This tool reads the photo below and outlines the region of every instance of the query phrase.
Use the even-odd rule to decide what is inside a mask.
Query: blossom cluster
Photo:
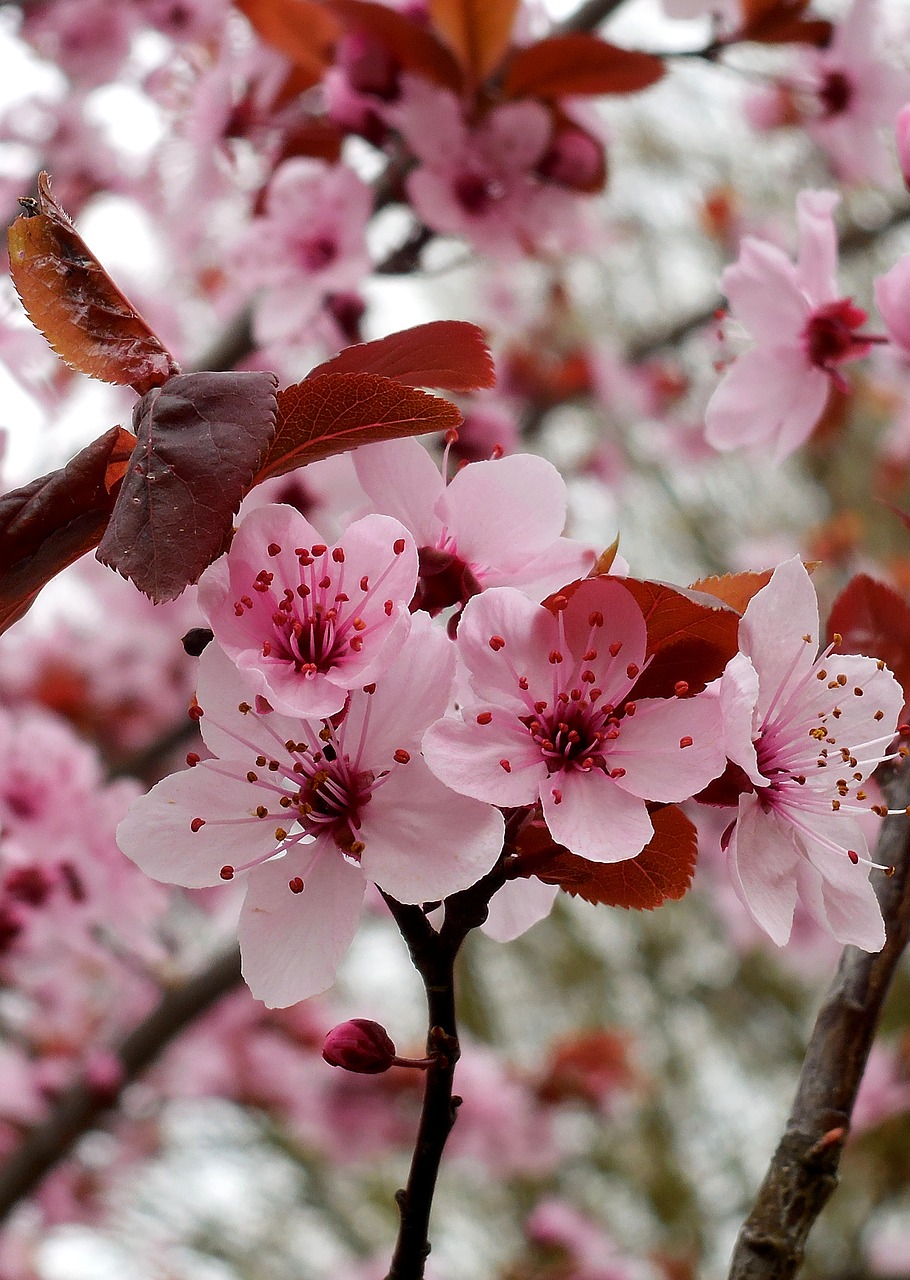
[[[228,552],[205,572],[198,600],[215,639],[203,651],[193,706],[209,758],[191,752],[188,770],[166,778],[136,802],[118,829],[120,847],[146,871],[163,880],[198,888],[245,877],[246,895],[239,926],[245,976],[253,992],[271,1006],[286,1006],[329,987],[353,936],[368,883],[399,902],[431,905],[470,888],[499,865],[511,873],[491,904],[490,932],[513,938],[549,910],[558,882],[522,869],[520,830],[525,822],[545,823],[555,853],[581,859],[590,871],[640,857],[656,837],[655,811],[695,798],[737,807],[725,837],[735,889],[759,925],[779,944],[788,940],[797,899],[833,937],[875,951],[885,942],[860,816],[878,810],[863,786],[894,738],[904,694],[882,662],[819,648],[818,608],[809,575],[799,560],[784,562],[752,596],[739,623],[738,649],[707,683],[689,680],[683,658],[653,647],[647,612],[620,562],[601,574],[592,550],[563,536],[565,485],[549,462],[521,455],[465,465],[446,486],[422,445],[403,441],[364,448],[356,457],[357,472],[379,511],[353,520],[332,545],[292,506],[265,504],[242,519]]]

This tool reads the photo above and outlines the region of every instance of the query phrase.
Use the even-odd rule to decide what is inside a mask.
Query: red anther
[[[498,635],[490,636],[489,643],[489,647],[496,652],[501,651],[505,646],[505,639]]]
[[[267,547],[268,554],[272,557],[276,556],[280,553],[282,548],[279,544],[272,542]]]
[[[198,832],[205,824],[205,820],[199,816],[192,819],[190,826],[192,832]]]
[[[613,779],[618,779],[624,777],[626,773],[625,769],[620,766],[609,771],[609,776]]]
[[[559,594],[559,595],[554,596],[551,602],[552,608],[556,611],[564,611],[568,606],[568,599],[563,595]]]
[[[505,449],[500,443],[493,446],[490,454],[491,460],[499,460],[505,455]]]
[[[226,865],[221,868],[219,875],[222,880],[229,881],[233,879],[234,875],[234,867],[230,865]]]
[[[301,583],[296,590],[298,596],[302,599],[306,599],[310,594],[310,587]]]
[[[688,693],[689,689],[688,681],[682,680],[675,682],[674,691],[677,696],[681,697]]]
[[[609,652],[613,658],[618,655],[622,647],[622,641],[614,641],[609,646]]]
[[[563,796],[561,790],[557,789],[553,789],[552,794],[553,802],[557,805],[562,803]]]
[[[194,696],[188,708],[188,715],[191,720],[197,721],[202,718],[204,713],[202,708]]]
[[[889,865],[883,868],[885,876],[888,878],[892,878],[895,874],[897,868],[893,865]]]
[[[857,865],[859,862],[859,856],[857,852],[853,850],[848,850],[848,856],[852,864]]]
[[[359,586],[362,592],[367,592],[369,589],[369,579],[368,575],[364,575],[360,580]]]
[[[507,773],[511,773],[512,768],[510,763],[508,759],[501,759],[499,762],[501,768]]]
[[[490,711],[479,713],[476,717],[476,722],[481,725],[486,725],[491,723],[493,717]]]
[[[234,612],[236,617],[242,617],[244,613],[244,608],[239,602],[234,605]]]
[[[243,715],[249,714],[252,710],[252,705],[244,701],[238,704],[238,711]],[[261,757],[263,766],[265,762],[264,757]],[[259,763],[259,758],[257,758],[257,763]]]
[[[383,609],[385,614],[389,617],[393,614],[394,604],[392,600],[386,600],[383,604]]]
[[[364,631],[366,629],[367,625],[366,621],[361,617],[355,617],[352,621],[352,626],[355,631],[360,632]]]
[[[634,679],[640,673],[640,669],[636,663],[630,663],[626,669],[626,674],[629,679]]]
[[[713,313],[713,319],[718,322],[723,321],[726,317],[726,308],[722,306],[715,309]]]
[[[564,661],[563,654],[559,651],[554,649],[549,655],[549,662],[553,665],[558,665]]]
[[[339,546],[334,548],[332,552],[332,558],[335,563],[344,563],[345,559],[345,554],[343,548]]]
[[[594,672],[589,669],[587,669],[581,672],[581,679],[583,683],[593,684],[596,678]]]
[[[587,662],[594,662],[597,658],[599,652],[595,649],[588,649],[582,656],[582,661]]]
[[[269,657],[271,653],[272,649],[271,641],[264,641],[262,647],[262,657]]]
[[[393,754],[393,759],[400,764],[407,764],[410,760],[410,755],[407,750],[399,748]]]
[[[898,726],[897,733],[901,736],[910,736],[910,724],[903,723]]]
[[[321,590],[328,590],[332,584],[332,580],[330,576],[326,575],[319,581],[318,585]]]
[[[251,598],[247,595],[245,595],[240,598],[241,603],[248,609],[252,609],[253,605]]]
[[[624,709],[625,714],[628,718],[634,716],[637,710],[637,703],[634,701],[630,701],[625,704]]]
[[[312,548],[312,555],[315,557],[324,555],[327,550],[327,546],[324,544],[315,544]]]
[[[692,746],[694,739],[690,736],[686,735],[686,736],[680,738],[679,743],[679,747],[682,749]]]
[[[376,686],[375,681],[363,686],[363,692],[369,695],[375,694]]]
[[[186,762],[188,766],[192,767],[196,766],[200,762],[201,758],[199,754],[194,752],[189,752],[186,756]]]
[[[302,878],[297,876],[289,880],[288,885],[291,892],[295,894],[300,894],[304,888],[304,882]]]
[[[363,637],[358,635],[352,638],[349,642],[349,647],[353,652],[358,653],[362,650],[363,644]]]
[[[602,627],[604,624],[604,615],[598,610],[594,610],[589,616],[589,625],[593,627]]]
[[[395,555],[400,555],[404,552],[406,545],[405,539],[399,537],[393,544],[393,551]]]
[[[520,676],[518,680],[519,688],[523,691],[528,691],[529,687],[529,682],[526,676]]]
[[[542,715],[546,710],[549,704],[545,701],[541,700],[534,703],[534,709],[538,715]]]

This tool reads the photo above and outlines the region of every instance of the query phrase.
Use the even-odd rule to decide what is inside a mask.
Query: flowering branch
[[[78,1140],[89,1131],[100,1115],[116,1105],[124,1089],[187,1027],[241,982],[238,948],[231,947],[220,954],[207,966],[178,987],[166,992],[151,1013],[126,1036],[116,1053],[121,1070],[119,1081],[100,1090],[83,1078],[59,1097],[47,1119],[27,1132],[21,1144],[0,1167],[0,1222],[4,1219],[19,1201],[33,1192],[51,1169],[68,1155]]]
[[[850,946],[845,949],[836,975],[822,1004],[810,1039],[785,1132],[774,1155],[752,1211],[742,1229],[733,1254],[728,1280],[784,1280],[795,1275],[801,1266],[810,1229],[836,1187],[839,1161],[847,1136],[854,1103],[891,981],[910,936],[910,834],[903,815],[885,819],[875,860],[896,867],[894,876],[881,880],[879,896],[888,939],[880,953],[871,954]],[[886,788],[891,806],[899,809],[910,803],[910,771],[905,766]]]
[[[506,880],[502,862],[472,888],[446,899],[444,924],[437,934],[421,907],[403,905],[387,895],[383,895],[408,947],[413,961],[424,983],[428,1008],[427,1052],[434,1062],[426,1071],[426,1081],[417,1138],[406,1187],[396,1194],[400,1217],[399,1235],[386,1280],[422,1280],[426,1258],[430,1251],[428,1229],[435,1187],[445,1143],[453,1126],[461,1099],[453,1095],[454,1070],[460,1054],[455,1007],[454,965],[461,946],[468,933],[485,921],[490,899]]]

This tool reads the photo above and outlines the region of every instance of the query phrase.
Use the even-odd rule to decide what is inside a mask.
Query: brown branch
[[[237,986],[241,981],[239,953],[236,947],[231,947],[178,987],[165,993],[153,1011],[130,1032],[115,1051],[122,1068],[122,1080],[116,1089],[107,1088],[102,1092],[91,1087],[85,1080],[79,1081],[58,1097],[47,1119],[26,1132],[19,1147],[13,1150],[0,1168],[0,1222],[4,1219],[18,1202],[35,1191],[47,1173],[61,1160],[68,1156],[76,1142],[93,1127],[105,1112],[116,1105],[123,1090],[191,1023]]]
[[[728,1280],[789,1280],[801,1266],[810,1229],[837,1185],[839,1164],[856,1096],[891,981],[910,934],[910,826],[905,815],[886,818],[878,844],[876,860],[897,868],[892,878],[881,877],[879,896],[887,931],[886,945],[878,955],[847,947],[821,1008],[811,1036],[786,1128],[751,1212],[735,1246]],[[900,809],[910,803],[910,767],[905,766],[885,788],[891,805]]]
[[[624,2],[624,0],[585,0],[578,9],[560,24],[557,29],[558,34],[593,31],[609,18]]]

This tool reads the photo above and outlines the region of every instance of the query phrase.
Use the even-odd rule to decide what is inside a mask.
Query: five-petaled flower
[[[427,726],[445,711],[454,675],[455,649],[426,616],[419,616],[400,652],[375,682],[350,694],[343,717],[306,722],[273,712],[262,697],[256,697],[218,647],[210,644],[200,662],[201,727],[207,747],[218,756],[165,779],[137,802],[117,831],[120,846],[143,870],[157,879],[189,886],[207,886],[247,873],[247,890],[239,926],[244,975],[254,995],[273,1007],[291,1004],[328,988],[356,929],[368,879],[402,902],[417,903],[441,899],[471,886],[494,865],[503,844],[503,818],[493,807],[451,792],[430,772],[420,754],[420,740]]]
[[[881,911],[869,879],[870,863],[866,839],[855,817],[875,808],[863,788],[867,778],[888,753],[903,702],[902,688],[881,661],[862,656],[838,655],[834,644],[818,655],[818,612],[814,588],[802,563],[796,558],[777,567],[769,583],[751,599],[740,625],[740,652],[730,661],[720,683],[728,756],[743,772],[743,790],[728,847],[729,864],[738,895],[757,922],[779,946],[789,939],[796,900],[800,899],[817,922],[841,942],[876,951],[885,943]]]
[[[324,717],[341,711],[348,691],[367,683],[378,664],[387,664],[406,638],[410,619],[407,608],[417,582],[417,551],[409,532],[393,518],[373,514],[353,523],[334,546],[328,545],[300,513],[290,506],[272,505],[253,510],[239,526],[229,552],[208,569],[199,583],[199,603],[220,645],[261,695],[279,712],[306,717]]]
[[[435,723],[424,738],[424,753],[431,768],[444,782],[460,792],[502,807],[540,804],[552,837],[580,857],[599,862],[616,862],[638,855],[654,834],[646,801],[679,801],[691,796],[724,769],[719,703],[714,696],[633,699],[636,682],[646,665],[647,629],[640,607],[619,579],[592,578],[581,582],[569,598],[558,599],[552,611],[508,587],[490,589],[467,603],[456,640],[473,696],[460,713]]]

